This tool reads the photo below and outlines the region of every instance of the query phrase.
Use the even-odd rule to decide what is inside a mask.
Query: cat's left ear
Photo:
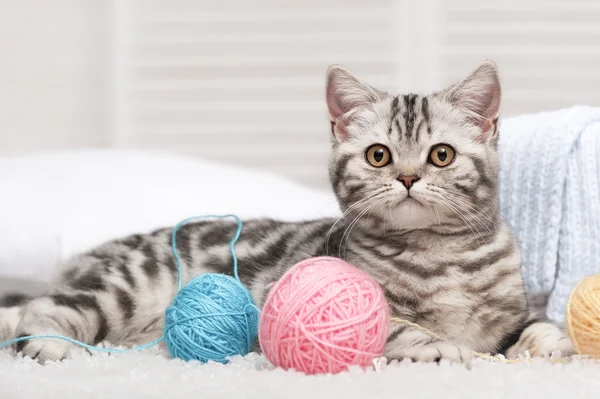
[[[469,121],[481,129],[481,134],[480,139],[484,141],[492,137],[496,134],[498,117],[501,100],[501,86],[498,71],[496,64],[490,61],[485,61],[464,80],[454,85],[442,93],[445,99],[460,109],[467,117]]]

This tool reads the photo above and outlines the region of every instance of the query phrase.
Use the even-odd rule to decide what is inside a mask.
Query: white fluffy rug
[[[444,364],[391,364],[378,371],[358,369],[336,375],[307,376],[299,373],[273,369],[263,357],[255,354],[233,360],[229,365],[190,363],[167,359],[158,348],[141,352],[115,355],[99,354],[89,355],[81,353],[66,361],[41,366],[29,359],[17,358],[0,351],[0,399],[53,398],[67,399],[72,398],[165,398],[213,399],[218,398],[307,398],[311,399],[326,398],[437,398],[449,399],[542,398],[600,398],[600,363],[585,359],[573,360],[565,364],[551,364],[540,359],[520,364],[501,364],[477,359],[470,370],[458,365]]]

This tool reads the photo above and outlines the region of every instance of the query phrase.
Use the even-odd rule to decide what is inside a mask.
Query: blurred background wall
[[[374,86],[393,91],[430,91],[457,80],[487,57],[499,63],[505,89],[503,112],[505,116],[582,104],[600,106],[600,1],[543,0],[495,1],[471,0],[239,0],[221,1],[175,0],[0,0],[0,155],[12,155],[44,150],[87,147],[151,148],[179,152],[239,165],[271,170],[313,186],[325,187],[329,134],[324,97],[324,71],[331,62],[346,65]]]

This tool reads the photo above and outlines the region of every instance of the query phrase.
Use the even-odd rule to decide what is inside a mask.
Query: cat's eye
[[[384,146],[379,144],[375,144],[368,148],[366,152],[366,156],[367,162],[371,165],[375,167],[382,167],[388,165],[391,161],[391,157],[390,152],[388,148]]]
[[[433,147],[429,155],[429,162],[439,167],[443,167],[447,166],[452,163],[455,157],[455,153],[454,149],[450,146],[446,144],[438,144]]]

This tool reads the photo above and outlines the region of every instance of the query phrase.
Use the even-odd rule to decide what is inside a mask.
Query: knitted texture
[[[329,257],[317,257],[303,260],[287,271],[271,290],[262,311],[259,330],[260,345],[265,355],[274,365],[287,369],[293,369],[309,374],[342,372],[352,365],[370,366],[375,358],[382,356],[389,329],[389,312],[384,293],[375,280],[363,271],[352,266],[340,259]]]
[[[166,311],[164,332],[166,345],[172,356],[185,360],[198,360],[202,362],[215,361],[226,364],[231,356],[249,354],[258,333],[258,311],[250,292],[235,278],[223,274],[209,273],[197,277],[183,287]]]
[[[575,286],[569,300],[566,315],[566,323],[569,336],[574,347],[579,354],[588,355],[600,358],[600,274],[594,276],[585,278]]]
[[[600,153],[600,108],[582,107],[572,108],[506,119],[500,126],[500,206],[501,214],[517,236],[523,255],[523,275],[526,287],[532,293],[550,293],[547,314],[554,321],[564,323],[566,306],[570,292],[582,277],[600,273],[600,200],[600,165],[597,158]]]

